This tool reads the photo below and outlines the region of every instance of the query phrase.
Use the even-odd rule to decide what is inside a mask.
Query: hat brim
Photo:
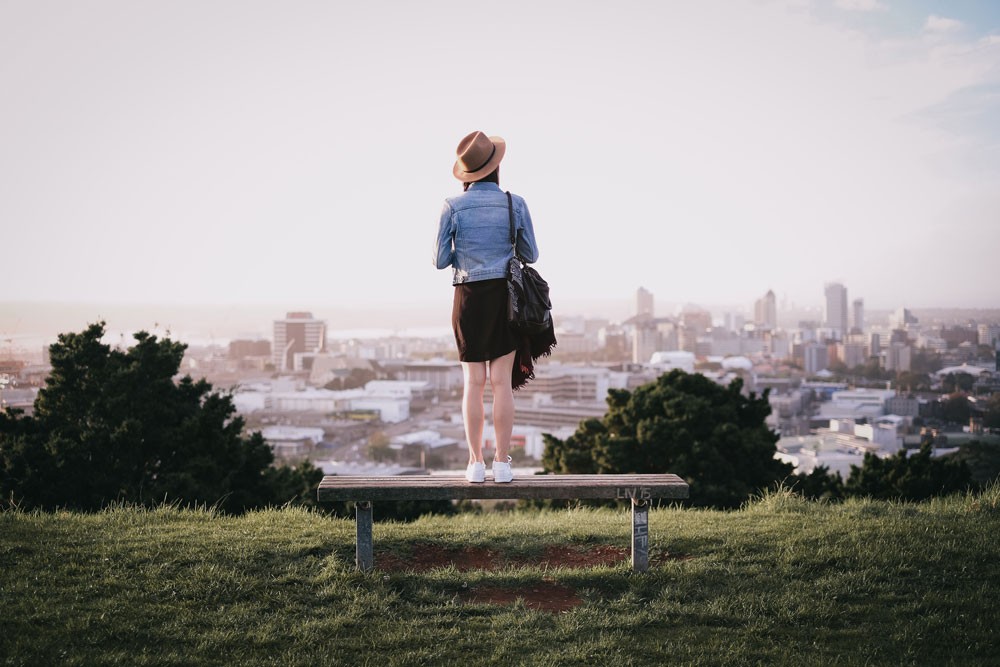
[[[464,171],[460,163],[457,160],[453,167],[453,173],[456,178],[464,183],[477,181],[491,173],[497,168],[505,155],[506,147],[505,141],[502,137],[496,136],[490,136],[489,138],[494,145],[496,150],[491,159],[481,168],[473,172]]]

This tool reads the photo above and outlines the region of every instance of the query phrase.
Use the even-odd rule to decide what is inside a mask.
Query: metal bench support
[[[644,572],[648,570],[649,534],[648,517],[649,501],[632,499],[632,566],[634,572]]]
[[[373,525],[372,506],[372,501],[359,501],[356,505],[357,536],[356,541],[356,564],[359,570],[366,572],[371,570],[374,566],[372,529]]]

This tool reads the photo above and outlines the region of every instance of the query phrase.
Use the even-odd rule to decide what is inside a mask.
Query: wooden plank
[[[319,486],[316,498],[321,502],[352,500],[376,501],[387,500],[486,499],[626,499],[649,500],[654,498],[683,499],[688,497],[688,484],[675,474],[628,475],[537,475],[516,478],[512,483],[496,484],[489,480],[479,484],[468,483],[462,476],[409,476],[387,477],[352,476],[325,476]]]

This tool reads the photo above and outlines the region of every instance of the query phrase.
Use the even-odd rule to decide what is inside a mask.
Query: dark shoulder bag
[[[510,228],[510,238],[514,253],[508,265],[507,275],[509,296],[508,319],[511,329],[520,334],[533,335],[552,327],[551,312],[551,304],[548,284],[535,269],[523,261],[518,252],[514,210],[511,194],[507,192]]]

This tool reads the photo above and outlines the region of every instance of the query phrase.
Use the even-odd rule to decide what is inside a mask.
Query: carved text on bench
[[[615,498],[620,499],[648,500],[651,499],[651,492],[649,487],[617,487]]]

